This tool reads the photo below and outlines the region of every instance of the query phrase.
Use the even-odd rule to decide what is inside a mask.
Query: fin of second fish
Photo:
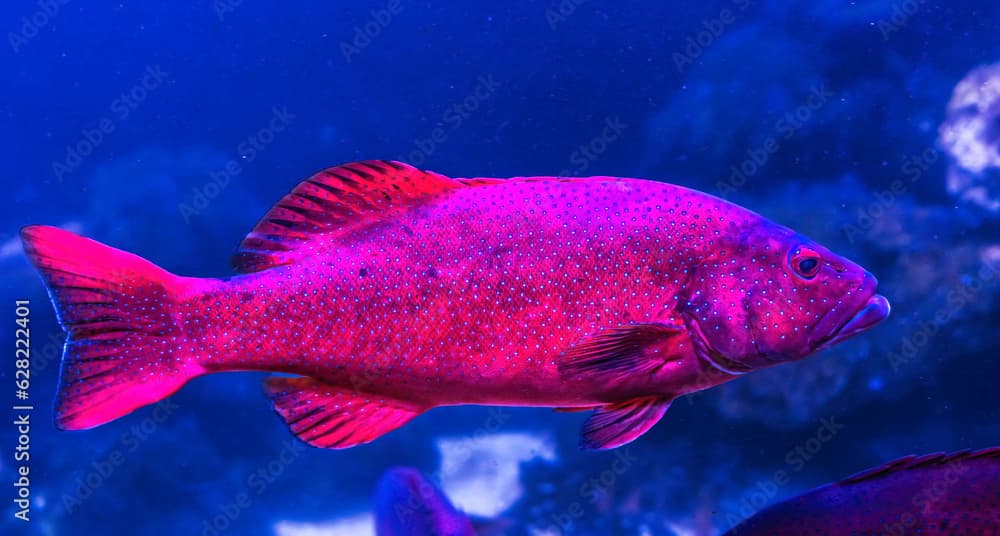
[[[407,423],[426,409],[406,402],[340,388],[309,377],[272,377],[265,380],[265,390],[275,409],[298,438],[315,447],[334,449],[341,449],[367,443]]]
[[[659,398],[644,398],[611,405],[601,408],[588,418],[584,425],[579,446],[586,450],[599,450],[615,448],[633,441],[646,432],[660,420],[670,406],[671,401]]]

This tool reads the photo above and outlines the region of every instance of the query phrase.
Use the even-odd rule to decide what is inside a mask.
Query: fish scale
[[[90,428],[171,394],[193,377],[210,372],[257,370],[295,374],[294,382],[278,376],[265,381],[265,391],[295,434],[316,447],[343,448],[371,441],[435,406],[474,404],[596,409],[584,426],[581,446],[608,449],[636,439],[656,423],[676,397],[722,383],[753,370],[804,357],[875,325],[888,314],[888,301],[875,293],[877,282],[868,272],[808,239],[750,211],[703,193],[662,182],[612,177],[569,178],[537,177],[454,179],[396,162],[368,161],[332,167],[309,178],[278,202],[247,236],[232,259],[238,275],[223,279],[186,278],[170,274],[142,259],[55,228],[31,225],[22,231],[26,250],[50,289],[71,341],[86,347],[107,331],[124,331],[129,338],[100,344],[110,363],[95,371],[75,345],[67,345],[56,424],[67,429]],[[101,290],[103,304],[89,304],[80,288]]]

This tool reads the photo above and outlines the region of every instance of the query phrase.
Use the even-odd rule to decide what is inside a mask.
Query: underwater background
[[[0,230],[5,357],[0,372],[7,422],[15,419],[14,336],[15,300],[31,300],[30,522],[16,519],[18,427],[0,426],[0,481],[6,495],[0,534],[274,534],[284,536],[370,534],[374,483],[387,467],[406,464],[432,476],[459,507],[510,534],[712,535],[725,531],[763,506],[900,456],[1000,445],[999,331],[1000,249],[1000,2],[731,0],[722,2],[555,0],[501,3],[391,0],[368,2],[259,2],[236,0],[167,3],[43,0],[2,3],[0,138],[5,205]],[[665,180],[727,198],[801,232],[871,270],[894,307],[892,316],[874,330],[800,362],[774,367],[675,402],[660,424],[631,445],[610,452],[582,452],[576,447],[583,414],[556,414],[546,409],[467,407],[435,409],[373,443],[343,451],[311,449],[294,439],[261,393],[262,373],[213,375],[195,380],[173,397],[94,430],[59,433],[51,418],[63,337],[40,280],[23,255],[16,231],[25,224],[55,224],[144,257],[173,272],[193,276],[227,276],[231,252],[269,206],[309,174],[337,163],[376,158],[397,159],[451,176],[612,175]]]

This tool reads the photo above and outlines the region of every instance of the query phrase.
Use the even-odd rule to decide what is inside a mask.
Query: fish
[[[843,480],[816,488],[766,508],[726,532],[723,536],[799,536],[804,534],[851,535],[971,535],[1000,534],[1000,446],[985,449],[907,456],[860,472]],[[474,535],[491,525],[482,519],[474,524],[468,515],[455,508],[442,491],[415,469],[406,467],[394,467],[386,471],[379,481],[375,502],[376,536],[442,535],[457,536]]]
[[[848,535],[975,535],[1000,534],[1000,446],[975,451],[967,450],[948,454],[938,453],[919,456],[910,455],[861,472],[838,482],[827,484],[765,508],[730,530],[723,536],[775,536],[811,534]]]
[[[335,166],[312,175],[274,205],[243,240],[231,258],[235,274],[216,279],[175,275],[140,257],[52,226],[32,225],[20,232],[26,255],[40,273],[66,336],[55,408],[56,426],[63,430],[91,429],[168,397],[196,376],[231,371],[269,371],[263,392],[294,435],[314,447],[340,449],[371,442],[433,408],[460,405],[549,407],[562,411],[592,411],[582,426],[580,448],[597,450],[615,448],[639,438],[659,421],[675,399],[780,363],[800,360],[875,326],[889,315],[890,306],[872,273],[798,233],[739,206],[698,191],[658,181],[612,177],[453,178],[398,162],[371,160]]]
[[[454,507],[444,493],[414,468],[406,467],[393,467],[386,470],[380,478],[376,487],[374,520],[376,536],[475,536],[479,533],[468,516]]]

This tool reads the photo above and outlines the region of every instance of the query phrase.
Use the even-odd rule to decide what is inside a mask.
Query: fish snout
[[[816,350],[827,348],[875,326],[890,315],[891,305],[886,297],[877,293],[878,282],[876,277],[865,271],[861,283],[855,291],[832,307],[817,323],[810,337],[811,346]]]
[[[868,290],[873,293],[877,292],[877,288],[879,283],[876,277],[872,273],[865,271],[863,280],[862,284],[862,288]]]

